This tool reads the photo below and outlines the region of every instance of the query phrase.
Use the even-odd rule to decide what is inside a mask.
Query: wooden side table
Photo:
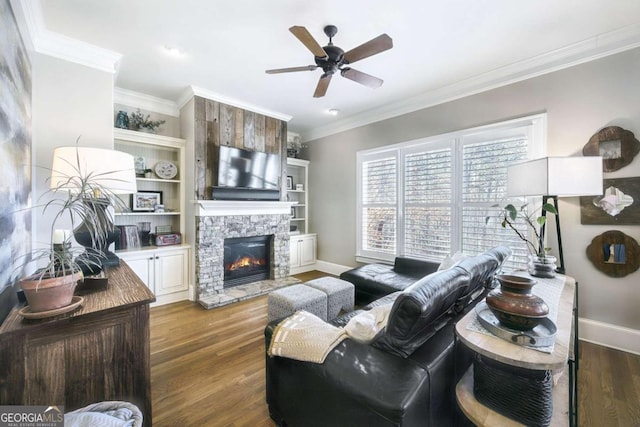
[[[467,325],[475,320],[475,310],[471,311],[456,324],[456,335],[464,345],[482,356],[508,365],[531,370],[541,370],[559,373],[567,368],[571,350],[574,345],[573,337],[574,303],[576,284],[573,278],[565,275],[565,282],[558,303],[558,311],[556,323],[557,330],[554,348],[552,353],[546,353],[520,346],[497,337],[466,329]],[[478,402],[473,394],[473,366],[464,375],[456,387],[456,395],[459,406],[465,415],[478,426],[518,426],[523,425],[514,420],[510,419]],[[569,425],[570,419],[569,394],[569,372],[563,372],[558,382],[553,389],[553,412],[551,425],[556,426]]]
[[[149,304],[155,300],[154,295],[125,263],[121,262],[121,266],[108,269],[109,283],[107,288],[85,294],[82,306],[72,312],[38,320],[25,320],[18,312],[20,307],[13,309],[0,327],[0,401],[4,405],[63,405],[66,412],[97,402],[108,400],[129,401],[139,407],[143,414],[145,426],[152,426],[151,400],[149,322]]]

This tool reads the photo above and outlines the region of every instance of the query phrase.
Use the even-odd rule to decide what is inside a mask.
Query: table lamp
[[[571,197],[578,196],[599,195],[603,194],[603,175],[602,156],[588,156],[586,157],[546,157],[512,165],[507,167],[507,197],[542,196],[542,205],[551,201],[557,212],[555,220],[560,264],[556,272],[561,274],[565,273],[560,223],[560,215],[557,201],[558,197]],[[543,241],[545,228],[544,223],[541,228],[541,242]],[[546,217],[546,212],[543,208],[542,215]],[[539,248],[540,252],[545,248]]]
[[[50,188],[56,191],[68,191],[71,195],[83,197],[83,212],[77,212],[82,221],[73,231],[76,241],[85,247],[86,262],[81,263],[85,275],[99,274],[103,267],[119,265],[119,258],[108,249],[118,236],[113,220],[112,213],[108,211],[117,194],[129,194],[137,192],[133,156],[127,153],[107,149],[72,146],[54,148]]]

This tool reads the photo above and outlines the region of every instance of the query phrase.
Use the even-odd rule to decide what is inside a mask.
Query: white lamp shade
[[[50,185],[51,189],[78,192],[80,188],[80,179],[90,177],[89,181],[93,185],[102,187],[115,194],[125,194],[137,192],[135,173],[134,158],[131,154],[113,150],[88,147],[74,147],[57,147],[54,151]]]
[[[564,197],[576,196],[599,195],[603,194],[603,171],[602,156],[586,156],[584,157],[547,157],[516,164],[507,167],[507,196],[539,196],[544,195]]]

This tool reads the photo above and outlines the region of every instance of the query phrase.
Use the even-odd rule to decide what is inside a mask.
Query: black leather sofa
[[[507,247],[497,247],[480,255],[467,258],[452,268],[428,275],[405,289],[380,298],[362,309],[344,315],[330,322],[337,326],[343,326],[354,316],[377,305],[393,303],[387,325],[370,344],[363,344],[350,339],[344,340],[333,349],[322,364],[266,356],[266,397],[271,418],[280,426],[368,426],[453,426],[465,420],[457,408],[455,400],[455,385],[471,363],[471,353],[454,338],[454,323],[471,310],[487,291],[492,282],[494,274],[511,252]],[[277,321],[268,324],[264,332],[267,349]]]
[[[398,291],[402,291],[425,276],[438,270],[439,263],[432,262],[402,257],[396,257],[393,266],[389,265],[373,263],[354,268],[341,274],[340,278],[354,284],[355,288],[355,304],[361,306],[391,293]]]

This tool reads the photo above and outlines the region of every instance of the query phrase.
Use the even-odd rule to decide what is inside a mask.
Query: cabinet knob
[[[153,260],[153,257],[149,257],[149,260]]]
[[[159,256],[155,256],[155,259],[159,259]]]

